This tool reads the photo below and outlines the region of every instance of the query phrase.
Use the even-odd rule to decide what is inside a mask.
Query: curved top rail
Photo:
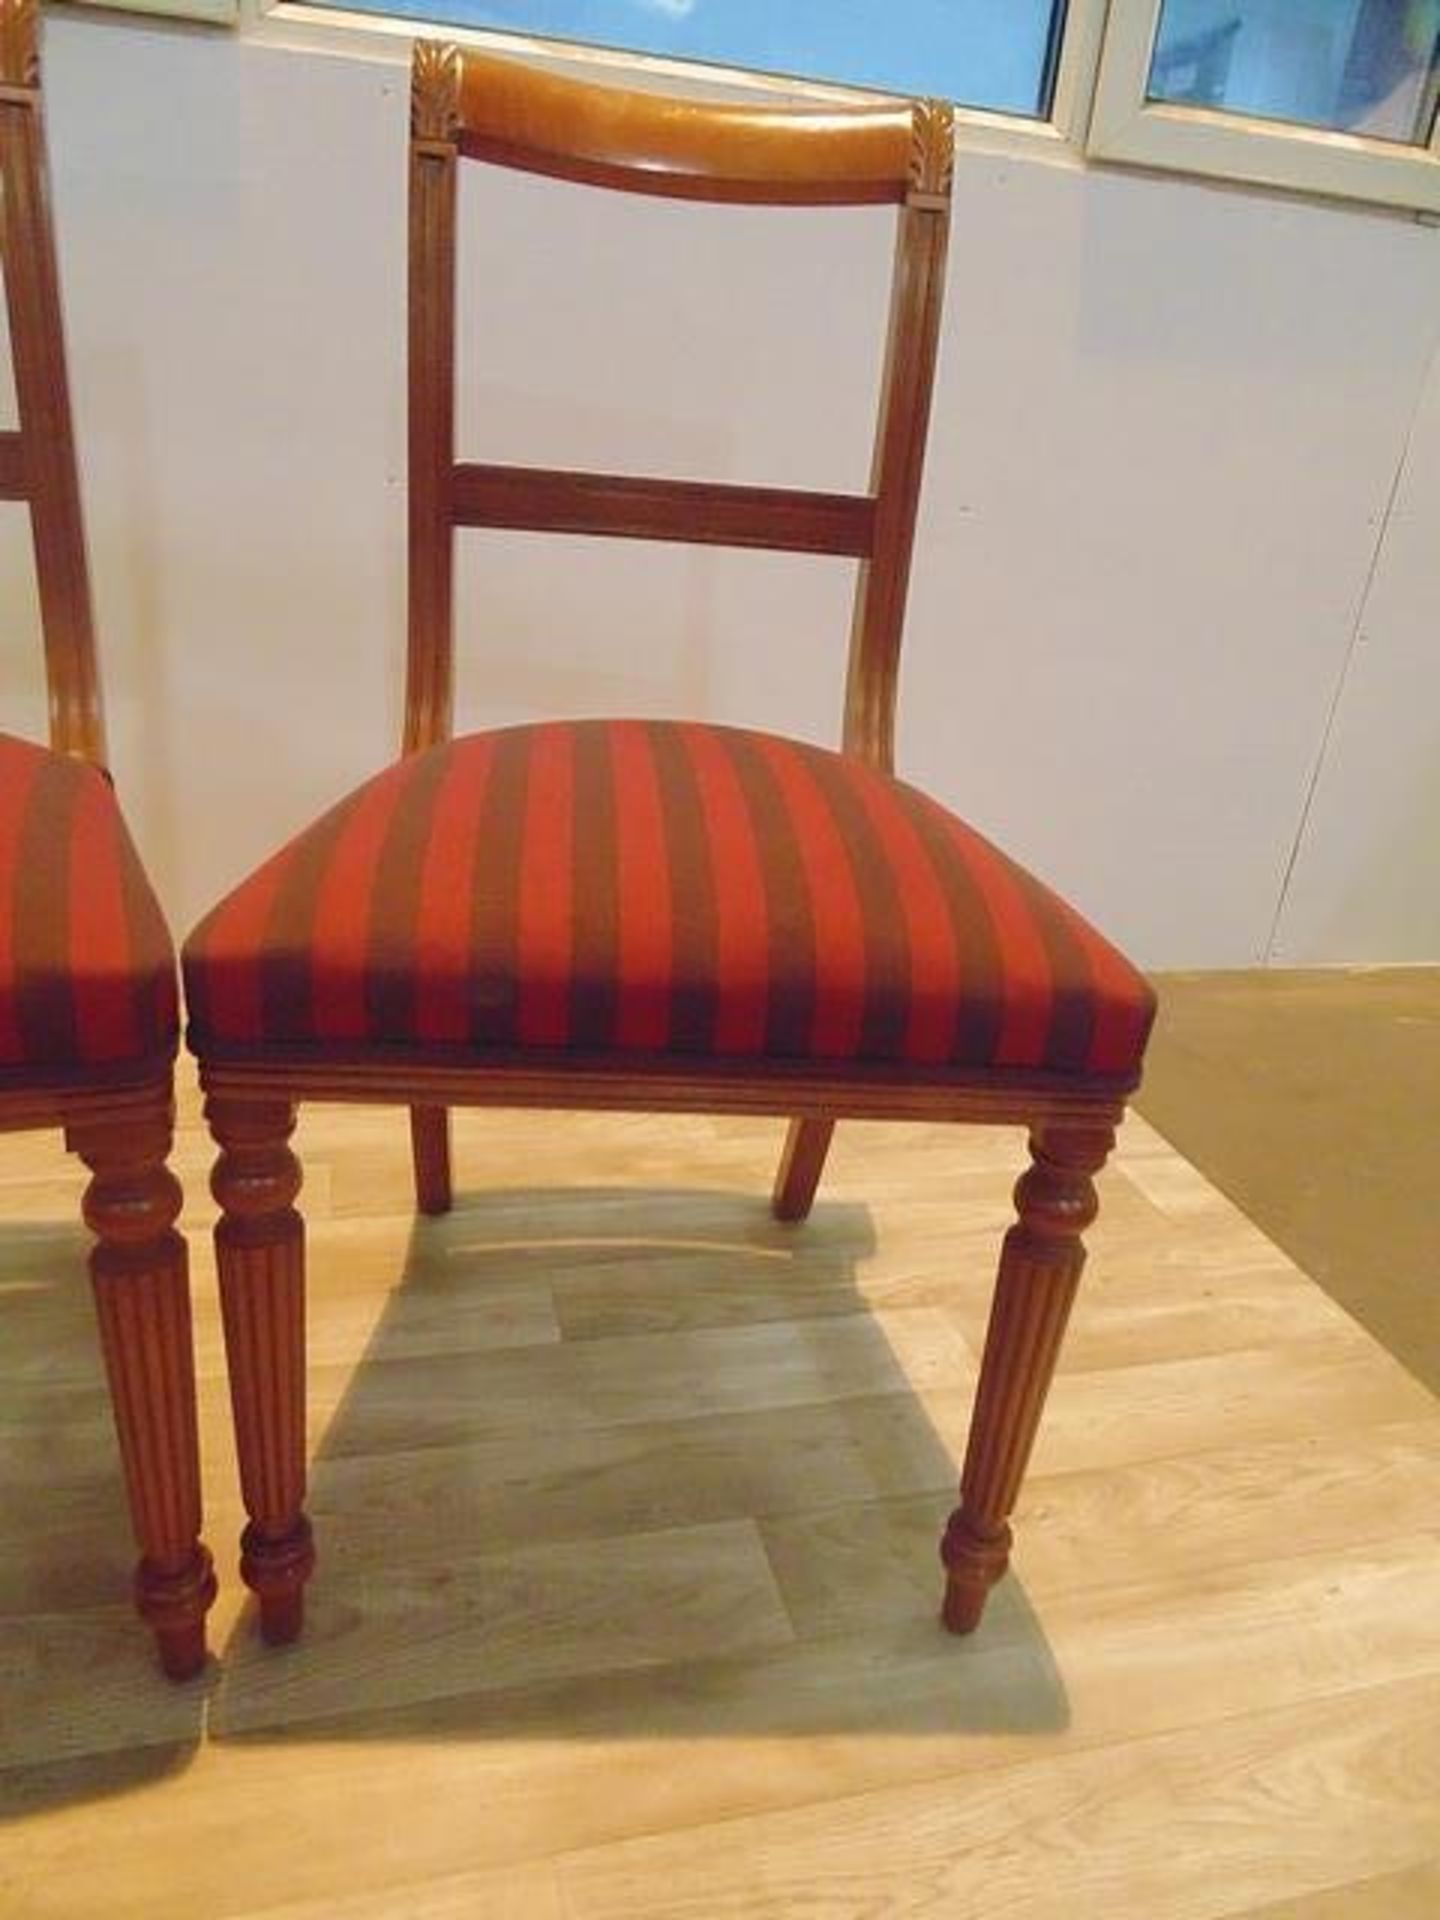
[[[756,107],[654,93],[578,79],[507,60],[433,45],[416,58],[414,127],[417,138],[454,139],[464,154],[500,165],[628,191],[704,200],[769,204],[851,205],[904,202],[915,190],[944,193],[949,187],[948,116],[910,102],[860,107]],[[934,150],[943,119],[944,161]]]
[[[10,88],[33,89],[39,85],[38,19],[38,0],[0,0],[0,84]]]

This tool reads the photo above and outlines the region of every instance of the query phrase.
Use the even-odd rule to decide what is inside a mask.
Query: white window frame
[[[849,103],[891,97],[853,85],[764,74],[741,68],[529,35],[519,30],[462,26],[370,12],[359,13],[303,0],[158,0],[176,8],[239,5],[242,28],[256,38],[305,48],[353,49],[360,37],[382,59],[391,48],[404,59],[414,38],[441,38],[574,71],[601,68],[613,79],[673,83],[709,96]],[[1023,154],[1079,164],[1083,158],[1098,57],[1103,35],[1108,0],[1069,0],[1049,120],[957,105],[955,117],[957,144],[978,152]],[[98,4],[148,6],[151,0],[98,0]]]
[[[108,10],[197,22],[208,25],[233,27],[241,22],[244,0],[87,0],[87,4]]]
[[[1440,214],[1440,122],[1428,148],[1261,119],[1237,113],[1147,100],[1147,86],[1163,0],[1112,0],[1100,60],[1087,150],[1093,158],[1297,190],[1315,195],[1355,199]]]
[[[954,119],[961,150],[1028,156],[1077,167],[1092,159],[1408,210],[1430,218],[1440,216],[1440,121],[1428,150],[1351,134],[1313,129],[1227,112],[1147,100],[1146,91],[1162,0],[1068,0],[1049,120],[959,106]],[[772,76],[720,65],[547,39],[521,32],[455,26],[372,12],[354,13],[304,0],[90,0],[95,5],[237,26],[247,38],[312,50],[353,51],[360,45],[374,58],[402,63],[414,39],[430,35],[570,69],[600,68],[644,86],[660,81],[712,97],[853,101],[886,97],[854,86]]]

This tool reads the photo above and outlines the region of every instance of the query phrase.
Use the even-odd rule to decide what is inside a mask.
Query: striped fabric
[[[468,737],[402,761],[354,792],[240,885],[197,929],[183,953],[192,1044],[199,1053],[277,1047],[345,1052],[400,1046],[447,1054],[534,1049],[1029,1070],[1134,1079],[1153,1015],[1152,994],[1139,974],[1063,902],[921,793],[845,757],[759,733],[693,724],[589,721],[528,726]]]
[[[0,734],[0,1085],[165,1062],[173,1055],[178,1035],[175,959],[168,931],[104,775],[92,766]]]

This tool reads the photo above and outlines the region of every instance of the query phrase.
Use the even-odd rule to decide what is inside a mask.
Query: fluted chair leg
[[[772,1196],[772,1211],[776,1219],[787,1222],[799,1222],[808,1217],[823,1170],[834,1131],[834,1120],[804,1118],[791,1120]]]
[[[303,1223],[293,1204],[302,1183],[301,1168],[287,1142],[295,1124],[295,1106],[288,1101],[211,1095],[205,1110],[219,1150],[211,1185],[223,1212],[214,1234],[242,1494],[250,1521],[242,1537],[241,1576],[259,1598],[262,1635],[274,1644],[295,1639],[303,1623],[303,1592],[315,1562],[310,1525],[303,1509],[306,1482],[304,1242]]]
[[[72,1127],[67,1142],[92,1171],[84,1202],[85,1219],[98,1238],[89,1264],[139,1560],[134,1579],[138,1611],[154,1632],[160,1663],[171,1679],[186,1679],[206,1662],[205,1616],[217,1592],[211,1557],[200,1539],[201,1501],[192,1329],[186,1245],[174,1226],[181,1204],[181,1188],[165,1164],[171,1143],[170,1098],[159,1094],[153,1117]]]
[[[425,1215],[441,1215],[449,1211],[452,1205],[450,1139],[450,1117],[448,1108],[415,1105],[410,1108],[411,1139],[417,1209]]]
[[[1008,1566],[1012,1535],[1008,1522],[1027,1466],[1086,1255],[1081,1237],[1098,1210],[1092,1176],[1102,1168],[1114,1141],[1113,1128],[1065,1125],[1036,1129],[1031,1136],[1032,1164],[1016,1185],[1017,1219],[1004,1241],[961,1483],[961,1503],[949,1520],[940,1551],[948,1576],[942,1618],[951,1632],[968,1633],[979,1624],[989,1591]]]

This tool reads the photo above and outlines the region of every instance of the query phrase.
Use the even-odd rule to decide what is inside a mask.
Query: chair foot
[[[181,1683],[192,1679],[204,1670],[209,1661],[204,1624],[155,1633],[159,1665],[166,1677],[173,1682]]]
[[[262,1637],[270,1644],[285,1644],[298,1638],[304,1622],[304,1588],[314,1569],[315,1555],[311,1525],[304,1514],[284,1538],[268,1538],[252,1523],[242,1534],[241,1576],[247,1586],[256,1594],[260,1604],[260,1626]]]
[[[952,1514],[942,1541],[940,1557],[948,1570],[941,1618],[946,1629],[957,1636],[973,1632],[979,1626],[991,1588],[1004,1576],[1009,1560],[1012,1535],[1007,1524],[994,1539],[983,1539],[972,1532],[961,1509]]]
[[[304,1622],[304,1589],[298,1589],[288,1594],[263,1599],[260,1604],[260,1634],[265,1643],[272,1646],[289,1645],[300,1637]]]
[[[449,1111],[443,1107],[411,1106],[410,1113],[412,1153],[417,1210],[428,1216],[443,1215],[451,1209],[453,1200],[451,1169]]]
[[[825,1163],[835,1126],[833,1120],[808,1118],[791,1120],[772,1196],[772,1213],[778,1221],[797,1224],[808,1217]]]
[[[217,1586],[211,1554],[198,1543],[188,1563],[175,1573],[142,1558],[135,1575],[136,1608],[154,1633],[160,1666],[170,1679],[187,1680],[203,1669],[207,1660],[205,1617],[216,1596]]]
[[[1071,1125],[1036,1128],[1030,1137],[1032,1163],[1014,1190],[1018,1217],[1007,1234],[1002,1251],[961,1482],[961,1503],[949,1521],[940,1550],[948,1574],[942,1617],[951,1632],[969,1633],[980,1623],[989,1591],[1005,1572],[1012,1542],[1008,1522],[1026,1470],[1085,1258],[1082,1235],[1098,1211],[1092,1176],[1103,1166],[1114,1140],[1112,1127]]]

